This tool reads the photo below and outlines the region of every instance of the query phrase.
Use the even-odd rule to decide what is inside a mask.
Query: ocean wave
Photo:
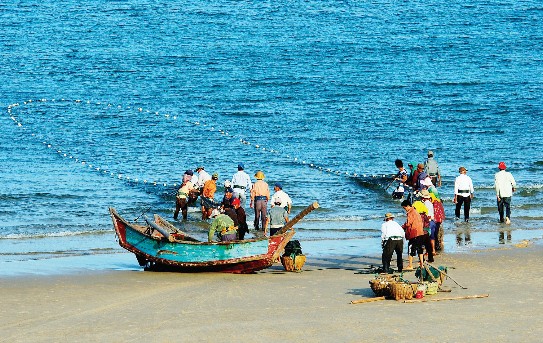
[[[335,216],[327,217],[317,217],[313,216],[313,217],[304,218],[304,222],[344,222],[363,221],[381,219],[383,216],[379,213],[380,214],[366,215],[362,216],[356,215]]]
[[[34,256],[47,255],[78,256],[91,255],[110,254],[115,252],[119,249],[107,248],[90,248],[92,249],[70,250],[47,250],[39,251],[17,252],[0,252],[0,256]]]
[[[526,190],[536,190],[543,189],[543,184],[535,183],[531,184],[517,184],[517,188],[519,189]],[[495,188],[494,183],[490,184],[480,184],[474,185],[474,189],[477,190],[494,190]]]
[[[56,238],[60,237],[81,236],[97,235],[108,234],[112,234],[113,229],[104,229],[100,230],[76,231],[63,231],[43,233],[14,233],[12,234],[0,235],[0,239],[33,239]]]
[[[523,184],[521,187],[522,189],[527,190],[539,190],[543,189],[543,184],[539,184],[535,183],[533,184]]]
[[[337,232],[369,232],[380,231],[380,228],[376,229],[368,228],[357,228],[335,227],[328,227],[325,229],[310,227],[296,227],[296,231],[299,232],[323,232],[323,231],[339,233]]]

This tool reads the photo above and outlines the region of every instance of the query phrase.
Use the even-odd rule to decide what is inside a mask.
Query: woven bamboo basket
[[[409,300],[413,298],[416,288],[416,284],[414,284],[403,282],[397,282],[389,284],[389,288],[390,296],[394,298],[396,300],[400,300],[405,299]]]
[[[286,271],[301,271],[304,264],[305,264],[306,260],[306,256],[304,255],[296,255],[294,259],[294,260],[289,256],[282,256],[281,258],[281,262],[283,266]]]
[[[399,278],[397,275],[384,274],[375,277],[375,278],[369,281],[370,287],[376,296],[390,296],[390,292],[389,285],[397,282]]]

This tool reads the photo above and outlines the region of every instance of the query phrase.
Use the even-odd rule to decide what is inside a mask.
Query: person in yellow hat
[[[255,177],[257,180],[253,185],[251,192],[251,198],[250,207],[254,209],[255,213],[254,226],[255,230],[260,230],[264,231],[266,226],[267,210],[267,204],[270,198],[270,192],[268,184],[264,180],[265,176],[263,172],[259,170],[255,173]]]

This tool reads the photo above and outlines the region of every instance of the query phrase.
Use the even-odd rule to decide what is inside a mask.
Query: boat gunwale
[[[286,234],[276,235],[268,237],[253,238],[245,240],[237,240],[221,242],[217,241],[210,242],[204,241],[199,241],[181,240],[175,239],[172,241],[170,241],[165,237],[161,235],[160,236],[146,233],[150,226],[146,226],[134,223],[129,222],[122,217],[118,213],[114,208],[110,208],[110,212],[115,219],[120,221],[126,226],[130,227],[141,234],[151,239],[157,240],[161,241],[164,240],[170,243],[184,244],[201,245],[222,245],[241,244],[258,242],[263,241],[269,241],[270,238],[277,237],[284,237]],[[186,234],[181,231],[180,234]]]

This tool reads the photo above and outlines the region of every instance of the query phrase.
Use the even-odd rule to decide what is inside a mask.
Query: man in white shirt
[[[405,236],[404,230],[398,223],[394,221],[394,214],[386,212],[384,222],[381,227],[381,233],[383,251],[382,255],[383,271],[387,273],[391,272],[390,265],[393,254],[395,251],[397,258],[397,264],[398,272],[402,272],[403,268],[403,260],[402,256],[403,246],[403,240]]]
[[[211,179],[211,175],[205,171],[203,166],[198,166],[194,171],[198,173],[199,174],[196,180],[198,180],[193,182],[194,187],[200,189],[200,191],[201,191],[205,183],[206,182]]]
[[[459,171],[460,175],[456,177],[455,181],[454,194],[454,198],[453,202],[456,204],[455,213],[456,218],[460,220],[460,210],[463,204],[464,206],[464,219],[467,223],[469,220],[469,213],[471,201],[473,198],[474,190],[472,181],[470,177],[466,175],[467,171],[466,167],[460,166]]]
[[[291,213],[292,201],[288,194],[281,189],[283,188],[281,183],[275,183],[274,188],[275,193],[273,195],[271,199],[271,203],[272,203],[271,207],[274,207],[277,202],[280,202],[280,207],[285,208],[285,209],[289,215]]]
[[[238,172],[235,173],[232,178],[233,197],[240,200],[240,207],[244,208],[246,201],[246,194],[247,190],[251,191],[252,185],[251,178],[244,170],[244,164],[239,162],[238,167]]]
[[[498,210],[500,219],[500,222],[504,223],[504,206],[505,208],[505,223],[510,225],[510,215],[511,213],[510,208],[511,198],[514,191],[515,191],[516,185],[515,181],[511,173],[505,171],[506,167],[505,162],[500,162],[498,166],[499,170],[495,175],[495,186],[497,201]]]

